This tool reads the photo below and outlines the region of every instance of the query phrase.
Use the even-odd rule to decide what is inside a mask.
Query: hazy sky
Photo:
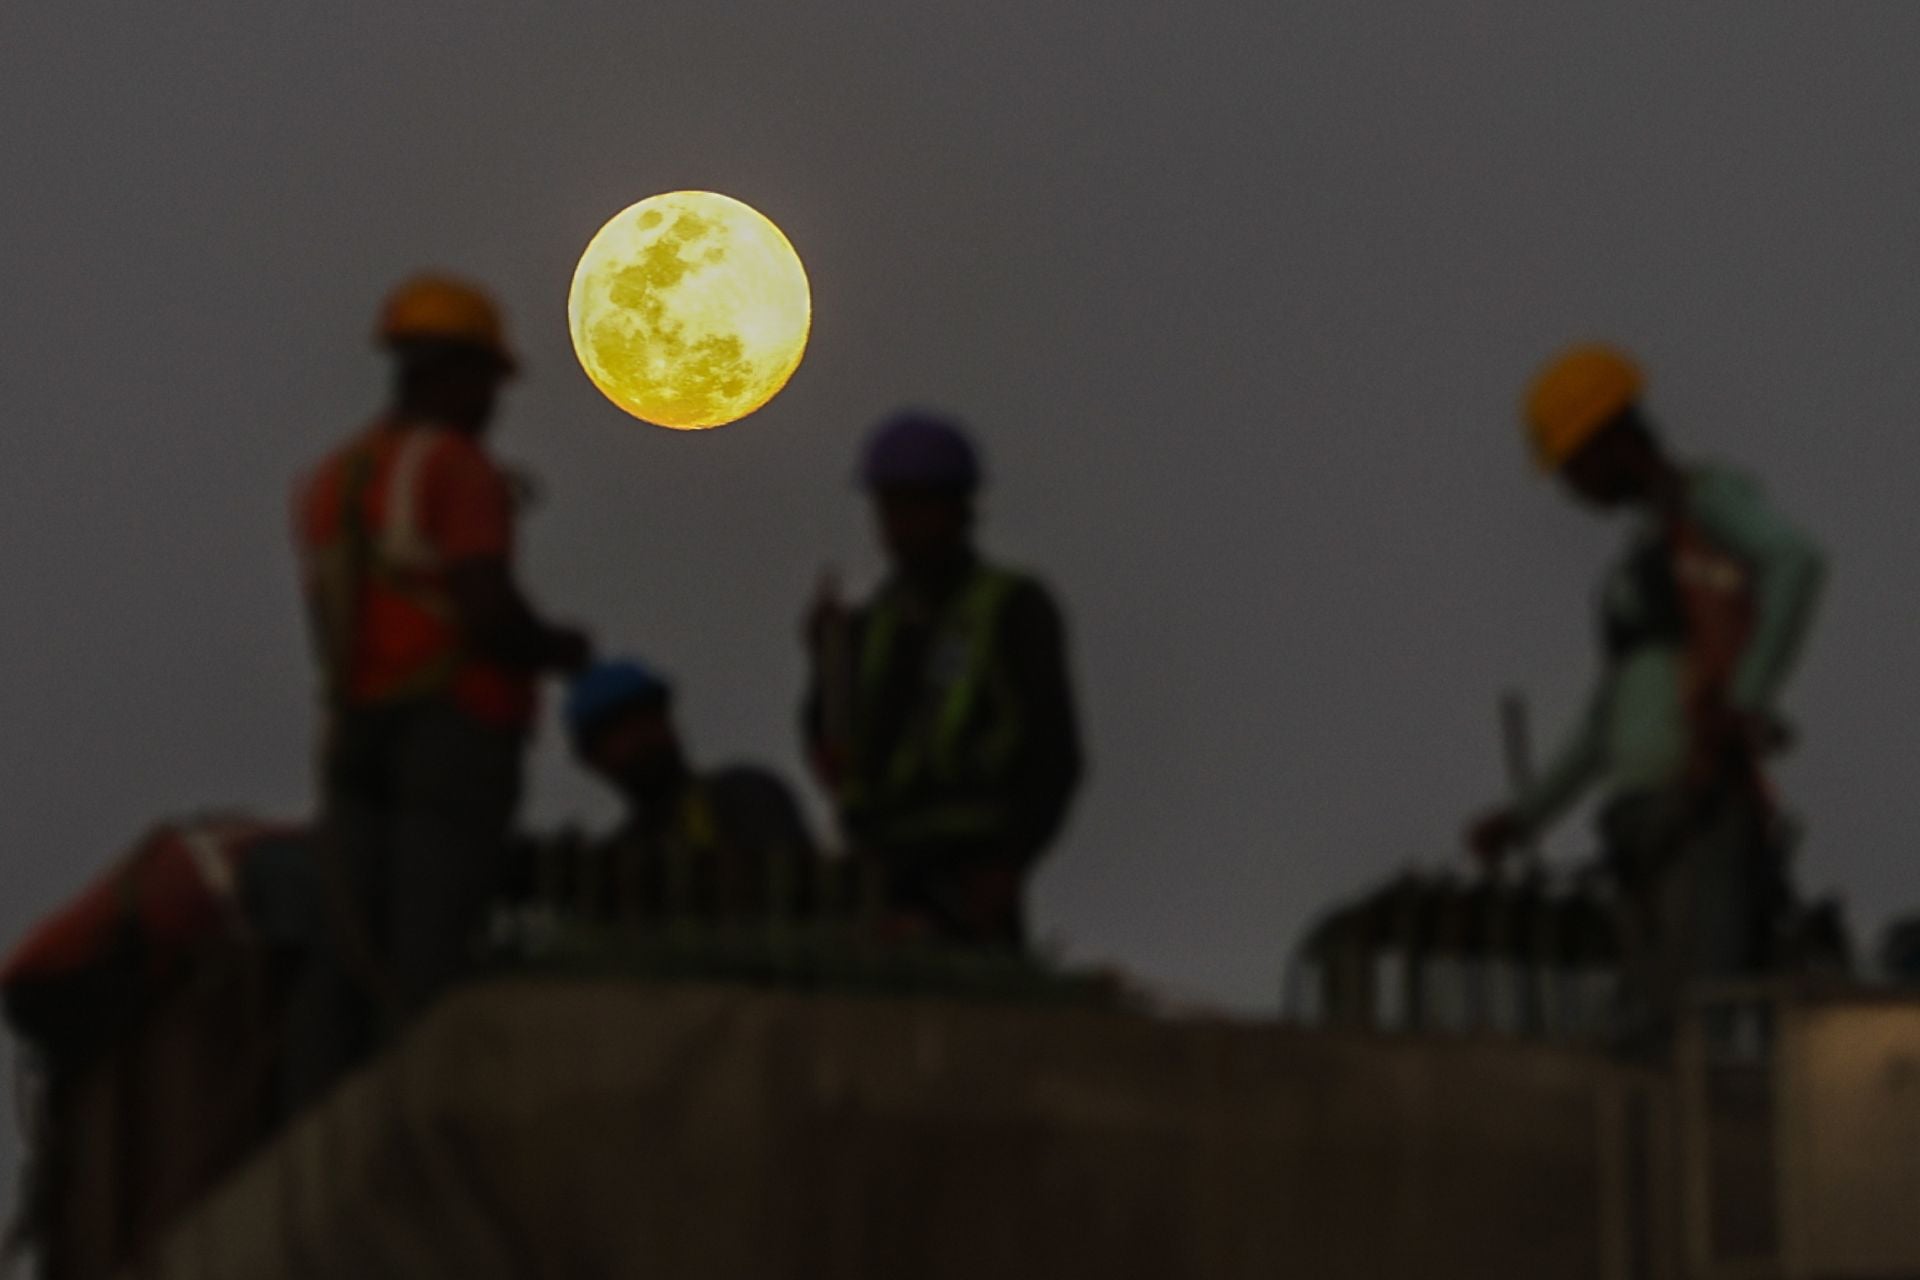
[[[992,464],[987,547],[1048,577],[1068,608],[1094,772],[1068,836],[1037,883],[1037,925],[1078,958],[1116,958],[1181,992],[1256,1009],[1276,1001],[1283,954],[1315,907],[1408,863],[1451,859],[1462,815],[1502,792],[1494,702],[1509,683],[1531,693],[1544,731],[1565,721],[1592,670],[1591,583],[1617,537],[1529,473],[1513,417],[1517,390],[1535,361],[1570,337],[1608,336],[1644,354],[1653,408],[1682,446],[1747,464],[1831,549],[1835,570],[1821,629],[1787,701],[1806,737],[1783,781],[1811,826],[1804,881],[1842,887],[1863,922],[1918,902],[1912,767],[1920,748],[1915,490],[1920,332],[1920,5],[1090,4],[369,3],[0,3],[0,571],[2,934],[9,939],[156,819],[208,806],[306,814],[312,698],[284,510],[297,471],[378,408],[386,370],[368,341],[374,307],[396,278],[433,265],[488,279],[505,299],[530,371],[507,402],[496,450],[540,475],[548,501],[526,521],[523,574],[539,600],[678,674],[687,729],[701,758],[764,757],[801,780],[792,721],[802,670],[795,620],[823,561],[866,584],[877,567],[849,467],[869,421],[902,399],[949,407],[976,423]],[[809,357],[783,395],[743,425],[687,436],[636,425],[601,399],[572,362],[563,312],[572,262],[603,219],[644,194],[690,186],[733,193],[780,222],[810,267],[816,315]],[[567,764],[546,722],[529,819],[606,818],[609,806]]]

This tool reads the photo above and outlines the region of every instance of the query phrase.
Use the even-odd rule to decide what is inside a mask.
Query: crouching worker
[[[0,1011],[22,1043],[21,1066],[39,1086],[22,1116],[30,1148],[13,1221],[0,1242],[0,1265],[12,1250],[33,1246],[48,1275],[93,1274],[104,1247],[121,1263],[154,1239],[184,1208],[248,1156],[286,1114],[278,1106],[282,1002],[291,979],[305,962],[321,927],[308,831],[300,827],[233,817],[159,823],[89,883],[31,927],[0,963]],[[139,1171],[139,1196],[119,1204],[119,1233],[105,1243],[86,1235],[97,1214],[76,1207],[109,1203],[131,1168]]]
[[[581,849],[572,886],[562,886],[559,893],[603,919],[630,920],[692,916],[707,919],[748,919],[797,909],[814,882],[815,847],[793,795],[780,779],[764,768],[736,765],[705,772],[694,769],[673,718],[673,690],[663,677],[642,663],[630,660],[599,663],[572,682],[565,709],[566,729],[577,760],[622,796],[625,818],[610,835]]]

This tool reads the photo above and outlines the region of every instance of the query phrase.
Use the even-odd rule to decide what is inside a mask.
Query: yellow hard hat
[[[517,368],[517,359],[506,342],[501,312],[488,292],[472,284],[445,276],[423,275],[407,281],[390,294],[381,312],[377,335],[381,344],[390,346],[417,341],[462,343],[492,354],[507,372]]]
[[[1637,402],[1644,388],[1644,374],[1631,358],[1614,348],[1597,343],[1571,347],[1546,364],[1537,374],[1526,395],[1523,411],[1536,458],[1542,470],[1557,470],[1610,421]]]

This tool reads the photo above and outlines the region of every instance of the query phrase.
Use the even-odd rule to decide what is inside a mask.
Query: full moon
[[[608,221],[589,242],[573,275],[568,308],[572,344],[582,368],[599,390],[624,411],[655,425],[688,430],[722,426],[755,412],[781,390],[802,360],[810,327],[810,290],[801,260],[779,228],[749,205],[709,192],[682,191],[653,196],[627,208]]]

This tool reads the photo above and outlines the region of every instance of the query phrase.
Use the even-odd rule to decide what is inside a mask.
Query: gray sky
[[[877,566],[848,470],[867,423],[901,399],[947,406],[976,422],[993,466],[986,544],[1049,577],[1069,610],[1094,769],[1069,836],[1039,879],[1037,922],[1078,958],[1116,958],[1181,992],[1252,1008],[1274,1004],[1284,952],[1313,908],[1409,862],[1450,859],[1460,818],[1501,792],[1494,700],[1508,683],[1529,690],[1546,728],[1564,722],[1592,669],[1590,584],[1617,537],[1528,473],[1513,414],[1533,363],[1569,337],[1611,336],[1646,357],[1655,411],[1681,445],[1750,465],[1831,549],[1836,568],[1821,631],[1787,700],[1806,737],[1783,781],[1811,827],[1804,881],[1842,887],[1863,922],[1915,902],[1912,764],[1920,747],[1920,615],[1914,609],[1920,238],[1920,5],[1140,4],[477,3],[0,5],[0,654],[0,828],[7,854],[0,934],[10,938],[159,817],[215,805],[297,817],[309,809],[310,682],[285,526],[291,478],[379,405],[385,374],[367,336],[380,295],[406,272],[437,265],[491,280],[508,304],[531,371],[509,400],[496,449],[542,477],[550,500],[526,524],[523,573],[539,600],[678,673],[689,733],[703,758],[764,757],[800,779],[792,718],[801,672],[795,620],[823,560],[867,583]],[[679,436],[627,420],[587,384],[567,348],[564,301],[573,260],[603,219],[640,196],[688,186],[732,193],[780,222],[811,270],[816,318],[808,361],[768,410],[720,432]],[[537,756],[533,822],[609,813],[561,756],[550,719]]]

